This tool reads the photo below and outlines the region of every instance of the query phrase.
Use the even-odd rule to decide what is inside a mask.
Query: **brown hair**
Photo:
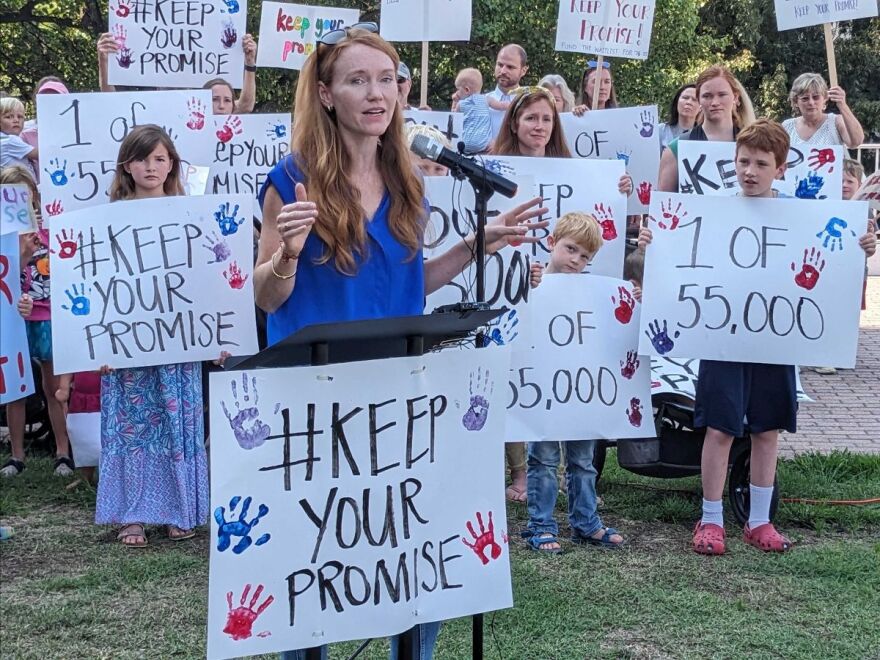
[[[162,128],[154,124],[146,124],[135,127],[125,138],[120,145],[115,174],[109,190],[110,201],[133,199],[136,191],[134,179],[130,173],[126,171],[124,166],[134,160],[143,159],[149,156],[158,145],[165,147],[172,161],[172,167],[162,187],[166,196],[176,196],[185,194],[181,181],[181,171],[180,158],[172,140]]]
[[[864,177],[864,166],[858,161],[848,157],[844,159],[843,166],[843,171],[844,175],[848,175],[856,179],[861,183]]]
[[[578,95],[578,103],[585,104],[592,108],[592,93],[595,83],[587,85],[590,74],[600,70],[600,67],[594,68],[587,67],[582,75],[581,88]],[[614,109],[620,107],[617,101],[613,75],[610,68],[607,68],[611,81],[611,90],[604,109]]]
[[[698,103],[700,99],[701,87],[709,81],[720,77],[725,79],[730,86],[736,100],[732,115],[733,123],[736,128],[743,129],[755,121],[754,109],[750,98],[746,90],[729,69],[722,65],[713,65],[701,72],[695,82],[695,86]]]
[[[589,253],[594,254],[602,247],[603,243],[602,233],[598,222],[593,215],[582,212],[568,212],[559,218],[554,228],[552,235],[556,242],[568,237]]]
[[[347,166],[349,160],[339,133],[334,112],[323,107],[319,95],[319,81],[328,86],[332,83],[335,64],[345,49],[358,44],[381,51],[391,59],[395,71],[400,60],[394,48],[377,34],[360,29],[352,29],[334,47],[318,43],[316,50],[307,59],[300,74],[295,97],[292,148],[298,165],[306,177],[310,200],[316,203],[319,214],[313,230],[327,247],[320,263],[335,260],[336,268],[346,274],[354,274],[356,265],[354,254],[363,255],[367,248],[366,231],[359,191],[349,177]],[[377,144],[379,170],[390,199],[388,222],[392,235],[415,255],[422,243],[426,221],[426,214],[423,206],[424,190],[421,178],[412,167],[403,126],[402,109],[395,103],[390,125]]]
[[[545,157],[571,157],[571,153],[567,146],[554,99],[550,91],[542,87],[533,87],[523,89],[509,107],[506,113],[497,137],[490,153],[496,155],[521,155],[519,142],[516,133],[518,120],[523,111],[532,105],[542,100],[548,101],[553,117],[553,126],[549,140],[545,150]]]
[[[641,250],[635,250],[626,256],[624,263],[623,279],[637,282],[639,286],[643,286],[644,274],[645,252]]]
[[[234,101],[235,97],[235,91],[231,83],[223,78],[215,78],[208,81],[203,85],[202,89],[210,90],[213,86],[218,85],[223,85],[228,87],[233,98]]]
[[[790,137],[783,127],[776,122],[762,117],[739,132],[736,141],[736,155],[742,145],[754,149],[774,154],[775,167],[780,167],[786,163],[790,146]]]

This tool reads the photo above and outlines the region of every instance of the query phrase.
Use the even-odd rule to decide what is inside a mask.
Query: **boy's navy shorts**
[[[696,389],[695,412],[695,424],[697,428],[710,427],[736,437],[741,437],[746,433],[759,433],[772,430],[785,430],[795,434],[798,405],[796,397],[796,374],[794,366],[700,360]]]

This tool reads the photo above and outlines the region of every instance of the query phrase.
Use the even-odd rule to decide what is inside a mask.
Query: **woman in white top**
[[[801,115],[785,120],[782,124],[790,136],[792,146],[805,145],[822,146],[845,145],[850,148],[855,148],[863,142],[864,138],[863,128],[847,104],[845,91],[839,85],[829,89],[823,77],[815,73],[803,73],[794,80],[789,96],[792,108]],[[835,103],[840,114],[824,112],[829,100]]]

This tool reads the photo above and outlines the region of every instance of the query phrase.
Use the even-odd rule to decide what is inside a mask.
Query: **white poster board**
[[[343,640],[382,637],[402,632],[419,623],[433,622],[512,606],[503,474],[504,404],[509,357],[506,349],[446,353],[324,366],[210,374],[212,524],[208,616],[208,658],[229,658],[311,647]]]
[[[790,148],[784,178],[774,183],[774,189],[789,196],[805,199],[842,199],[843,163],[846,154],[843,146],[823,147],[801,146]],[[698,141],[685,140],[678,143],[679,192],[714,195],[736,195],[740,189],[735,170],[735,142]]]
[[[31,190],[26,184],[3,184],[0,188],[0,235],[11,232],[20,233],[32,232],[37,230],[37,224]]]
[[[396,42],[447,41],[470,41],[472,16],[472,0],[381,0],[380,33],[385,40]]]
[[[57,374],[99,369],[103,365],[124,368],[218,359],[224,350],[234,355],[250,355],[258,351],[254,306],[251,198],[243,195],[172,197],[117,202],[108,207],[83,209],[63,216],[71,241],[61,248],[52,266],[52,310],[54,363]]]
[[[873,210],[880,211],[880,171],[868,176],[859,189],[853,199],[867,201]]]
[[[24,320],[16,308],[21,295],[19,256],[19,236],[17,231],[0,233],[0,329],[0,405],[28,396],[35,391],[29,350]]]
[[[650,358],[638,356],[639,306],[632,294],[632,284],[623,280],[593,275],[546,274],[528,303],[519,309],[520,324],[530,326],[527,336],[532,341],[514,341],[509,381],[508,419],[506,437],[511,442],[528,441],[601,439],[655,437],[651,413]]]
[[[655,5],[655,0],[560,0],[556,37],[556,50],[636,59],[646,59],[649,52]]]
[[[850,368],[855,366],[865,255],[857,240],[866,231],[868,205],[864,202],[702,196],[665,193],[653,196],[650,217],[653,240],[646,253],[641,323],[640,352],[654,355],[775,364],[814,364]]]
[[[163,127],[172,138],[179,155],[186,164],[208,166],[212,161],[214,148],[211,91],[198,89],[183,91],[97,93],[83,94],[37,94],[40,161],[44,171],[40,184],[44,224],[48,224],[60,213],[108,202],[107,191],[114,176],[120,144],[134,126],[145,124],[156,124]]]
[[[284,2],[267,2],[261,4],[259,36],[259,46],[256,63],[258,67],[278,68],[300,70],[308,57],[314,50],[318,40],[326,33],[358,23],[360,12],[356,9],[348,9],[329,7],[315,7]]]
[[[633,179],[633,192],[628,199],[628,214],[647,213],[652,188],[656,188],[660,157],[660,152],[657,146],[656,126],[658,122],[657,107],[653,105],[585,112],[582,117],[576,117],[571,113],[560,113],[560,121],[568,146],[574,156],[590,159],[618,159],[625,163],[627,171]]]
[[[244,56],[242,40],[246,31],[247,0],[190,0],[186,2],[162,0],[111,0],[109,12],[109,30],[119,46],[118,52],[109,56],[108,82],[112,85],[148,86],[186,88],[199,88],[210,79],[223,78],[239,90],[243,86]]]
[[[288,153],[291,136],[291,115],[287,113],[270,114],[252,114],[221,116],[214,116],[214,151],[207,188],[208,194],[247,194],[254,198],[267,178],[269,171]]]
[[[778,30],[781,31],[835,22],[874,17],[878,16],[878,0],[774,0]]]
[[[420,124],[432,126],[438,129],[449,141],[453,150],[457,150],[457,143],[462,139],[464,113],[448,111],[427,111],[411,109],[404,111],[404,116],[405,126],[412,124]]]

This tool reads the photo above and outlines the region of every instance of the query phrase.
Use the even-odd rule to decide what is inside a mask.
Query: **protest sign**
[[[560,121],[568,146],[573,156],[590,159],[621,159],[633,180],[634,191],[628,198],[628,214],[647,213],[651,191],[656,185],[660,159],[660,152],[657,145],[656,127],[657,121],[657,106],[639,106],[637,107],[590,111],[579,118],[570,113],[560,113]]]
[[[380,35],[388,41],[411,42],[450,41],[469,41],[471,33],[472,9],[472,0],[444,0],[440,2],[433,0],[381,0],[380,27]]]
[[[593,54],[609,57],[619,57],[639,59],[646,59],[649,51],[655,5],[655,0],[640,0],[633,2],[622,0],[560,0],[556,37],[556,50]]]
[[[10,232],[25,233],[38,230],[34,206],[36,200],[32,199],[31,189],[25,184],[2,184],[0,188],[0,235]]]
[[[853,199],[862,200],[869,202],[871,208],[876,211],[880,211],[880,170],[867,178],[856,193]]]
[[[255,114],[214,116],[214,152],[207,190],[209,194],[227,194],[242,193],[253,197],[259,192],[270,171],[289,151],[291,124],[291,114],[280,113],[276,114]]]
[[[120,144],[134,126],[153,123],[163,127],[172,139],[184,164],[208,166],[213,160],[212,103],[210,90],[189,90],[133,93],[47,94],[37,95],[40,161],[44,166],[40,184],[44,223],[64,212],[108,202],[107,191],[114,176]]]
[[[878,5],[877,0],[822,0],[818,1],[808,0],[774,0],[778,30],[781,31],[823,24],[878,16]]]
[[[257,66],[270,68],[301,69],[307,58],[314,50],[317,42],[324,34],[358,23],[360,12],[356,9],[348,9],[329,7],[318,7],[280,2],[262,2],[259,35],[259,47],[257,55]]]
[[[700,360],[684,358],[673,358],[662,356],[651,356],[651,395],[677,395],[693,404],[696,397],[696,385],[698,377]],[[813,399],[804,391],[799,374],[796,370],[796,395],[798,403],[812,403]]]
[[[824,147],[799,146],[790,148],[784,177],[774,183],[773,188],[784,194],[803,199],[842,199],[844,146]],[[679,141],[678,151],[679,192],[714,195],[735,195],[740,189],[735,170],[735,142],[697,141]]]
[[[503,481],[504,395],[510,357],[506,349],[496,349],[308,367],[210,374],[212,536],[208,612],[208,658],[226,658],[304,648],[344,640],[379,637],[403,632],[418,623],[433,622],[512,606]]]
[[[242,40],[246,31],[247,0],[186,0],[111,0],[109,10],[109,30],[119,47],[118,52],[108,57],[108,82],[113,85],[201,88],[204,83],[213,78],[222,78],[238,89],[242,88],[244,72],[244,55]]]
[[[852,368],[855,364],[865,255],[857,240],[867,230],[867,203],[823,200],[732,198],[665,193],[653,195],[650,218],[653,240],[647,251],[641,322],[640,352],[654,355],[775,364],[815,364]]]
[[[25,397],[34,392],[34,384],[29,350],[24,320],[16,308],[21,295],[19,257],[19,242],[18,231],[5,231],[0,233],[0,326],[2,330],[0,334],[0,405]]]
[[[137,367],[217,359],[224,350],[234,355],[249,355],[258,351],[252,286],[253,242],[250,198],[241,194],[191,197],[167,197],[117,202],[110,207],[82,209],[63,216],[64,230],[54,232],[52,317],[55,370],[60,373],[94,370],[105,364],[114,368]]]
[[[462,138],[464,113],[447,111],[425,111],[412,109],[404,111],[404,116],[405,126],[412,124],[420,124],[432,126],[438,129],[450,141],[452,150],[457,150],[457,143]]]
[[[506,437],[510,442],[654,437],[650,398],[650,360],[638,356],[639,310],[630,283],[619,279],[592,275],[546,274],[528,303],[519,310],[520,325],[529,325],[531,342],[517,340],[513,347],[509,381],[510,391]]]

